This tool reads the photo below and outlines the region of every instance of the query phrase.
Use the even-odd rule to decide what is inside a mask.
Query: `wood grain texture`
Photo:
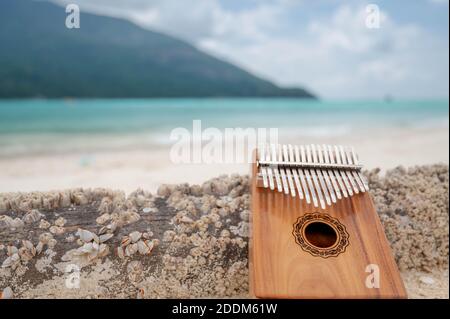
[[[257,298],[406,298],[407,294],[371,198],[368,193],[359,194],[342,200],[324,210],[308,204],[303,200],[258,186],[256,163],[252,165],[252,236],[250,248],[250,271],[251,293]],[[316,212],[325,213],[339,220],[345,227],[349,235],[349,243],[344,252],[335,257],[326,258],[315,256],[304,250],[296,243],[292,228],[298,218],[306,214]],[[370,264],[378,264],[380,271],[380,288],[367,288],[365,283],[368,275],[365,268]]]

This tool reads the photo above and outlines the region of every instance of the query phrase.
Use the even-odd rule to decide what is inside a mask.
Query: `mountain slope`
[[[0,97],[138,97],[191,97],[214,96],[284,96],[313,97],[307,91],[300,89],[282,89],[269,82],[254,76],[230,64],[217,59],[198,50],[185,42],[159,33],[148,31],[124,20],[81,13],[81,29],[66,29],[65,24],[66,14],[64,8],[51,3],[26,0],[0,0]]]

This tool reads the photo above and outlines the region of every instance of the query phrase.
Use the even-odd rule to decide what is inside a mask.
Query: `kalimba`
[[[265,145],[256,149],[252,169],[252,236],[250,246],[250,261],[251,291],[254,296],[260,298],[406,298],[406,292],[381,224],[368,191],[368,184],[361,172],[362,167],[353,148],[348,147],[324,145]]]

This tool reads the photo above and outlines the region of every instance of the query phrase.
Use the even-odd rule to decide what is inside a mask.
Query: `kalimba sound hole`
[[[304,232],[306,239],[310,244],[316,247],[324,249],[331,247],[335,244],[338,238],[338,234],[333,227],[323,222],[317,222],[311,222],[305,227]]]

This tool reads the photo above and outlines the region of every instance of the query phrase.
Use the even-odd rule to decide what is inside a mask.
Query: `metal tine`
[[[309,205],[311,203],[311,199],[309,191],[308,190],[308,186],[305,177],[304,171],[301,169],[295,169],[298,173],[306,201]],[[294,151],[292,155],[291,156],[292,160],[296,162],[301,162],[301,159],[298,146],[294,146]],[[290,145],[290,152],[292,149],[292,145]],[[298,193],[302,194],[300,191]],[[314,194],[311,196],[315,196]]]
[[[352,171],[352,174],[356,182],[358,187],[361,192],[365,192],[366,191],[364,186],[357,171]],[[347,158],[347,162],[352,165],[354,164],[352,155],[350,152],[348,148],[345,150],[345,154]]]
[[[268,188],[269,186],[268,180],[266,167],[265,166],[261,166],[260,168],[262,177],[263,179],[263,184],[264,188]],[[259,155],[259,160],[261,161],[265,161],[265,154],[264,145],[260,145],[259,149],[258,147]]]
[[[274,190],[275,188],[274,178],[272,168],[269,164],[269,166],[267,166],[267,173],[269,181],[269,186],[271,190]],[[265,156],[266,161],[270,161],[271,159],[270,151],[270,147],[267,143],[264,148],[264,152],[266,153],[266,158]]]
[[[282,184],[284,193],[288,195],[289,193],[289,186],[288,184],[286,170],[284,166],[282,164],[280,168],[280,169]],[[277,148],[278,160],[279,162],[283,162],[283,155],[282,148],[280,144],[278,144]]]
[[[358,172],[360,179],[363,184],[366,191],[369,191],[369,186],[367,180],[364,175],[360,172]],[[353,163],[356,165],[359,165],[359,161],[357,156],[355,152],[353,147],[352,146],[350,151],[353,159]]]
[[[273,165],[272,165],[278,191],[281,192],[283,191],[282,182],[281,183],[280,173],[278,167],[279,166],[275,164]],[[277,155],[276,146],[275,144],[271,144],[272,156],[272,161],[275,162],[277,161]]]
[[[331,180],[329,175],[327,169],[322,169],[322,174],[324,178],[326,186],[327,186],[329,194],[330,194],[331,200],[334,203],[336,203],[336,197],[335,192],[331,183]],[[323,164],[324,162],[324,153],[323,155],[322,149],[320,145],[318,145],[316,146],[318,157],[319,163]]]
[[[316,190],[314,186],[312,177],[309,170],[307,168],[306,170],[300,169],[301,172],[303,176],[303,171],[309,188],[309,191],[311,195],[313,202],[313,206],[318,207],[319,206],[317,194],[316,196]],[[301,145],[300,148],[300,162],[305,162],[307,161],[305,153],[305,149],[303,145]],[[296,149],[298,151],[297,146]]]
[[[334,189],[337,199],[341,199],[342,197],[341,192],[338,185],[334,170],[333,169],[329,169],[331,170],[328,170],[328,174],[331,180],[331,183]],[[330,159],[330,157],[328,153],[328,149],[326,145],[322,145],[323,154],[324,158],[324,162],[327,164],[331,164]]]
[[[311,175],[320,204],[321,208],[325,210],[325,202],[323,196],[323,195],[317,175],[314,169],[310,169],[309,172]],[[310,146],[306,144],[306,162],[309,163],[313,163]]]
[[[293,173],[290,168],[286,168],[286,172],[287,178],[291,193],[292,197],[296,197],[296,193],[295,188],[293,177]],[[282,146],[283,156],[284,161],[289,162],[290,160],[289,156],[288,155],[288,150],[287,145],[283,144]]]
[[[337,181],[343,196],[346,198],[349,196],[347,190],[346,184],[344,183],[343,178],[340,171],[334,169],[332,170],[335,175]],[[334,154],[333,153],[333,149],[331,145],[327,145],[328,150],[328,154],[330,158],[330,163],[335,164],[337,164],[337,160]]]
[[[346,190],[349,196],[351,196],[353,195],[353,191],[351,186],[349,183],[347,176],[344,171],[340,170],[338,170],[339,174],[340,174],[344,184],[345,184]],[[342,164],[341,159],[340,153],[337,146],[335,144],[334,148],[336,163],[338,164]]]
[[[350,171],[346,171],[347,176],[350,182],[352,187],[353,187],[354,193],[358,194],[359,192],[358,186],[356,184],[352,175]],[[347,163],[346,155],[344,149],[342,145],[340,145],[339,148],[339,150],[341,154],[342,162],[344,165],[349,163]]]
[[[315,169],[316,172],[325,200],[328,205],[331,205],[331,200],[330,195],[328,191],[324,176],[323,175],[323,171],[320,169]],[[319,162],[316,147],[314,144],[311,144],[311,148],[312,158],[313,163],[318,164]]]
[[[299,195],[300,199],[304,199],[304,195],[299,177],[299,176],[298,172],[296,168],[292,168],[291,170],[294,180],[297,191]],[[293,147],[290,143],[287,147],[288,161],[291,162],[295,162]],[[307,202],[310,203],[309,196],[308,197]]]

